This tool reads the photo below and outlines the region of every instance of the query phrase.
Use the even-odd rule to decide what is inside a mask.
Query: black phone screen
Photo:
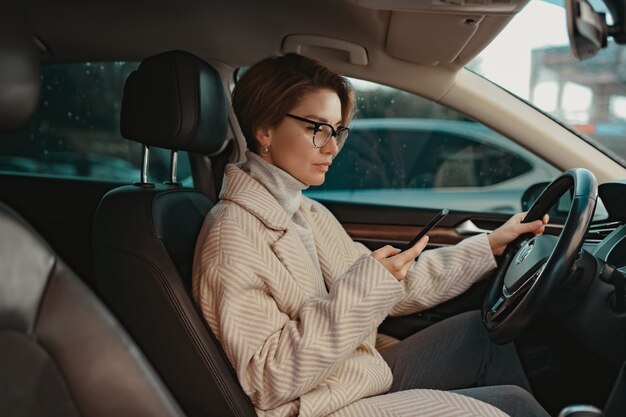
[[[434,227],[449,213],[449,209],[443,209],[426,224],[410,242],[403,247],[402,252],[410,248],[425,235]]]

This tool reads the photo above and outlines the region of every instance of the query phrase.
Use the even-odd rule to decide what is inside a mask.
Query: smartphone
[[[402,251],[405,251],[410,248],[433,228],[449,213],[449,209],[443,209],[426,224],[410,242],[403,247]]]

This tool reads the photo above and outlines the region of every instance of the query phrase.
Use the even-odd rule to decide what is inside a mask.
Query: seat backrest
[[[36,232],[10,208],[0,202],[0,416],[65,416],[178,417],[184,415],[135,345],[102,304],[57,256]],[[9,0],[0,3],[0,131],[11,131],[19,128],[29,120],[37,104],[40,86],[40,62],[27,21],[27,3]]]
[[[79,416],[183,416],[181,410],[163,386],[158,377],[125,332],[90,291],[19,216],[6,206],[0,203],[0,416],[48,415]]]
[[[195,244],[204,219],[213,204],[209,198],[199,192],[174,185],[140,183],[114,189],[102,199],[94,219],[94,261],[96,285],[101,295],[147,356],[188,415],[195,416],[252,416],[256,415],[221,348],[205,323],[190,295],[191,269]],[[211,154],[222,147],[227,129],[226,102],[219,74],[203,60],[186,52],[172,51],[146,59],[127,79],[122,105],[121,128],[123,136],[150,146],[207,154]]]

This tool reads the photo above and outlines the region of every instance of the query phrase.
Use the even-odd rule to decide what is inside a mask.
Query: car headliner
[[[140,60],[154,54],[173,49],[184,49],[212,62],[225,78],[237,67],[251,64],[262,58],[295,50],[284,41],[288,36],[319,35],[332,44],[348,43],[365,53],[367,65],[351,63],[347,52],[304,41],[299,52],[320,60],[330,68],[343,74],[382,83],[416,93],[466,114],[539,154],[561,170],[580,165],[591,169],[603,181],[626,176],[624,168],[547,117],[494,85],[486,85],[484,80],[464,69],[464,65],[478,54],[526,4],[528,0],[490,1],[487,13],[475,9],[488,6],[472,4],[442,6],[442,0],[271,0],[267,1],[233,0],[125,1],[62,0],[56,2],[33,0],[30,6],[31,27],[45,62],[73,62],[123,60]],[[407,5],[418,7],[423,11],[380,10],[375,7],[395,8],[400,9]],[[433,6],[447,11],[433,11]],[[563,151],[554,153],[555,147]]]
[[[466,7],[447,7],[446,12],[410,12],[369,9],[354,3],[385,3],[380,1],[348,0],[323,0],[309,1],[287,0],[255,1],[246,0],[220,1],[180,0],[176,2],[159,0],[155,1],[142,0],[130,2],[124,0],[102,1],[67,0],[60,2],[34,0],[32,7],[32,26],[41,47],[45,48],[46,61],[135,60],[169,49],[184,49],[208,60],[217,60],[234,66],[247,65],[267,56],[280,53],[284,38],[290,34],[323,34],[329,37],[353,42],[366,48],[372,66],[382,65],[389,54],[407,61],[427,65],[441,65],[457,69],[465,64],[486,46],[518,10],[526,4],[527,0],[512,0],[509,12],[478,13]],[[414,4],[430,4],[430,0],[414,0]],[[407,44],[412,45],[410,50],[400,51]]]

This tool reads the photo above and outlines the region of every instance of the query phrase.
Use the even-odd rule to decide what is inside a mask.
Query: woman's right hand
[[[399,282],[403,281],[410,266],[421,253],[427,245],[429,238],[425,236],[409,249],[403,252],[401,250],[390,245],[387,245],[372,252],[371,256],[384,266]]]

